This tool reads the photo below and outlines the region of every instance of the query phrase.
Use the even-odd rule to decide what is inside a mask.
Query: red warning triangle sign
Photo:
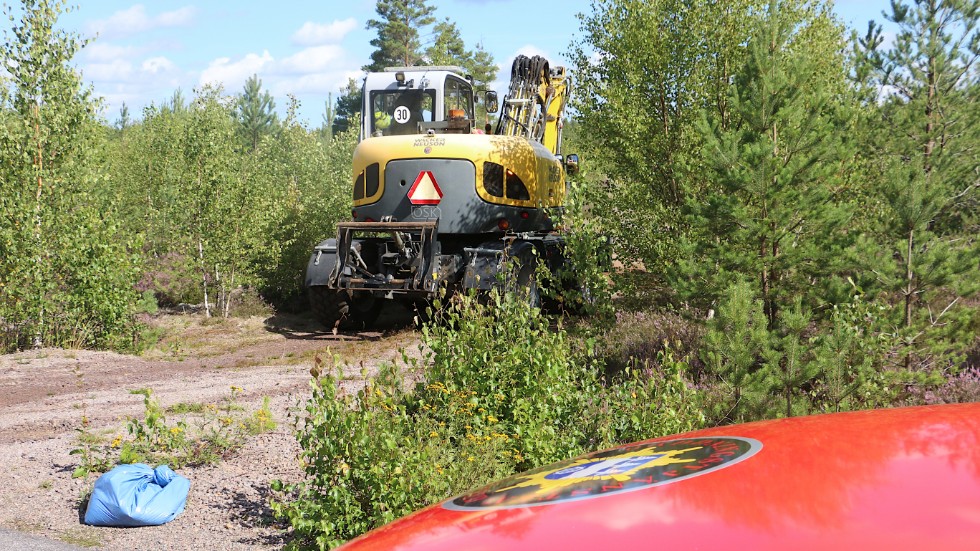
[[[411,203],[417,205],[436,205],[441,201],[443,194],[431,171],[421,171],[409,191],[407,195]]]

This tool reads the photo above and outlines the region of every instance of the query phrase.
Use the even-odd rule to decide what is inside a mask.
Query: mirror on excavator
[[[496,113],[499,109],[499,104],[498,99],[497,92],[493,91],[487,91],[485,94],[485,102],[484,104],[488,113]]]

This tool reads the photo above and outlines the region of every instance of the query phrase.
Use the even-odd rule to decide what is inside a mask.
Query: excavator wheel
[[[383,305],[382,301],[368,293],[358,293],[352,294],[348,291],[332,289],[324,286],[311,286],[309,290],[309,294],[311,309],[315,317],[329,329],[359,330],[369,328],[376,320],[379,315]]]
[[[514,265],[512,269],[514,274],[509,290],[519,295],[527,301],[527,305],[531,308],[540,308],[542,304],[541,294],[537,282],[536,267],[537,269],[537,256],[533,254],[524,254],[519,257],[513,259]]]

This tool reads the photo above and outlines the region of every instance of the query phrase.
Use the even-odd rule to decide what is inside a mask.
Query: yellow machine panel
[[[363,140],[354,151],[353,170],[355,181],[355,207],[369,205],[380,200],[386,190],[385,169],[388,162],[403,159],[465,159],[474,162],[476,175],[472,189],[480,198],[488,203],[529,208],[549,208],[562,206],[565,194],[565,176],[561,164],[545,146],[519,137],[476,134],[443,134],[432,136],[418,135],[378,137]],[[369,168],[377,162],[377,184],[372,186],[369,176]],[[356,190],[363,185],[364,192],[360,195]]]

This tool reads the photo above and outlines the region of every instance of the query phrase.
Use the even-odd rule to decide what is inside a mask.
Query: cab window
[[[424,121],[434,121],[435,91],[431,89],[425,90],[412,89],[408,90],[391,90],[371,92],[371,136],[414,134],[418,132],[418,123]]]
[[[444,119],[447,120],[451,119],[451,111],[463,111],[463,118],[470,119],[474,118],[472,110],[473,103],[472,90],[469,84],[461,80],[451,77],[446,79],[444,102]]]

